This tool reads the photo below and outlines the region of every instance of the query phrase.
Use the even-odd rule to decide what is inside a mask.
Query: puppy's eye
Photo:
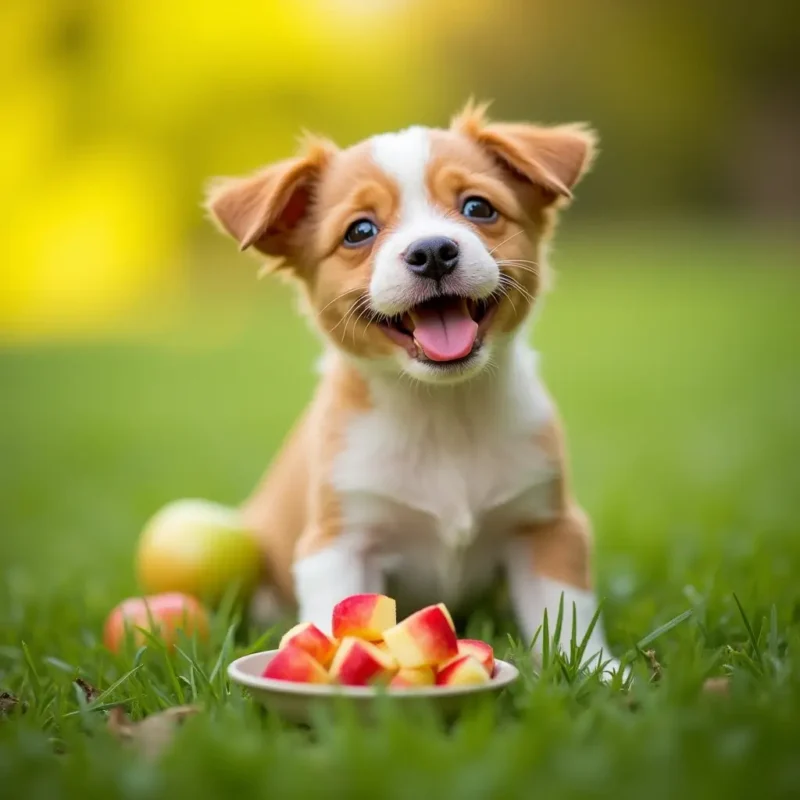
[[[488,200],[477,196],[470,196],[463,202],[461,210],[462,216],[484,222],[489,222],[493,221],[497,218],[498,214],[496,210]]]
[[[352,247],[356,247],[364,244],[377,235],[378,229],[375,223],[367,219],[359,219],[351,224],[348,228],[344,236],[344,245]]]

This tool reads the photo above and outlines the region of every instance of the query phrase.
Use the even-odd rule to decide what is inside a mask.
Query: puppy
[[[538,373],[536,355],[529,345],[529,320],[546,278],[546,250],[559,211],[592,161],[596,136],[582,124],[554,127],[489,122],[483,106],[470,105],[445,129],[411,128],[374,137],[343,150],[322,139],[308,139],[301,154],[248,177],[218,181],[208,196],[208,209],[220,227],[237,241],[241,250],[254,249],[295,279],[326,346],[317,393],[260,485],[241,509],[262,548],[268,581],[286,604],[297,602],[299,617],[329,631],[332,606],[347,594],[391,591],[404,611],[442,600],[458,611],[504,575],[521,632],[530,642],[548,612],[552,630],[562,596],[565,609],[560,646],[569,650],[574,605],[579,643],[597,610],[590,575],[590,524],[572,495],[557,411]],[[600,624],[589,637],[586,659],[610,657]]]

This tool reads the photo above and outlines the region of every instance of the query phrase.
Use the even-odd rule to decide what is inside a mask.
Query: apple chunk
[[[393,627],[384,631],[384,640],[392,654],[402,668],[415,668],[427,666],[436,666],[458,655],[457,639],[447,615],[439,606],[434,605],[424,608],[408,617]]]
[[[300,623],[289,630],[281,639],[279,645],[281,649],[289,645],[294,645],[304,650],[317,660],[324,667],[330,667],[338,645],[312,623]]]
[[[373,644],[355,637],[346,637],[340,644],[332,663],[330,673],[333,680],[343,685],[356,686],[364,686],[376,683],[387,683],[397,670],[397,665],[392,656],[384,652]]]
[[[484,666],[473,655],[465,655],[451,661],[437,672],[436,681],[436,686],[455,686],[480,685],[488,683],[490,679]]]
[[[458,647],[458,652],[460,656],[471,655],[477,659],[484,667],[490,677],[493,675],[495,663],[493,648],[487,643],[480,640],[466,639],[462,639],[457,641]]]
[[[268,663],[263,673],[263,677],[293,682],[322,684],[330,682],[328,674],[322,665],[304,649],[293,644],[288,644],[280,650]]]
[[[410,688],[424,686],[429,686],[435,684],[435,675],[432,667],[422,667],[418,668],[406,668],[400,669],[392,679],[389,685],[393,688]]]
[[[358,594],[345,598],[334,606],[332,617],[332,632],[334,638],[341,639],[350,636],[373,642],[380,641],[385,630],[396,624],[396,605],[394,599],[381,594]]]

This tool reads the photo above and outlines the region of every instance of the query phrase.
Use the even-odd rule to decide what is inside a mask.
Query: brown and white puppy
[[[254,248],[295,277],[327,348],[316,396],[258,488],[242,508],[262,547],[269,581],[285,601],[299,604],[299,617],[329,630],[332,606],[347,594],[384,591],[389,581],[402,609],[443,601],[457,610],[505,571],[522,634],[532,638],[547,611],[553,621],[563,594],[565,615],[561,645],[568,650],[574,603],[580,641],[597,608],[590,584],[590,524],[572,496],[556,409],[538,374],[536,354],[529,345],[528,321],[546,274],[546,247],[558,213],[592,160],[596,136],[581,124],[556,127],[489,123],[483,107],[469,105],[446,130],[417,127],[377,136],[343,150],[324,140],[308,140],[303,153],[247,178],[220,181],[210,193],[208,208],[221,227],[245,249]],[[586,651],[587,657],[610,653],[598,625]]]

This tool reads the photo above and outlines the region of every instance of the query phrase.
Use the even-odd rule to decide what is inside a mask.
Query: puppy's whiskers
[[[501,276],[501,281],[506,285],[518,291],[528,302],[533,303],[534,299],[533,295],[518,281],[513,276],[503,273]]]
[[[522,229],[520,229],[499,243],[489,251],[489,255],[491,255],[500,247],[512,239],[524,232]]]
[[[340,325],[344,324],[344,334],[341,338],[342,342],[346,334],[347,324],[352,315],[356,313],[364,302],[369,303],[369,296],[362,294],[351,306],[333,328],[328,329],[328,332],[332,334],[338,329]]]
[[[342,299],[350,294],[359,293],[363,293],[363,289],[359,287],[355,287],[344,292],[335,297],[322,308],[318,313],[321,314],[325,312],[328,308],[336,302]]]
[[[359,321],[361,321],[369,311],[369,296],[361,298],[367,302],[361,304],[357,313],[353,318],[353,326],[351,332],[353,345],[355,346],[356,342],[355,336]],[[345,329],[345,336],[346,334],[346,327]]]

